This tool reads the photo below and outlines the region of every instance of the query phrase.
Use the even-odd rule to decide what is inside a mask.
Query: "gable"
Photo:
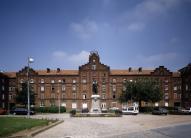
[[[151,71],[151,75],[156,76],[172,76],[172,72],[171,72],[166,68],[164,66],[160,66],[157,68],[152,72]]]

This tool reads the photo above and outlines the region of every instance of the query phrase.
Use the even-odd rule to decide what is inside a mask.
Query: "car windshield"
[[[129,111],[133,111],[134,109],[134,107],[129,107],[128,109]]]

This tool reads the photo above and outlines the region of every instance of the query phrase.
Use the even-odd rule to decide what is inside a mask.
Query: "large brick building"
[[[142,78],[146,77],[159,79],[161,88],[164,94],[164,98],[159,103],[155,103],[156,106],[181,106],[181,89],[182,81],[181,76],[179,72],[172,72],[163,66],[159,66],[158,68],[148,70],[143,68],[133,69],[131,67],[125,70],[116,70],[110,69],[110,67],[101,63],[100,58],[97,52],[91,52],[90,54],[88,63],[80,66],[78,70],[62,70],[58,68],[54,70],[47,68],[47,70],[36,70],[30,69],[29,73],[30,79],[30,84],[32,88],[35,93],[35,106],[39,107],[42,106],[57,106],[59,105],[64,106],[68,109],[72,109],[72,108],[80,110],[83,108],[91,108],[91,104],[92,86],[93,81],[97,81],[98,85],[98,93],[101,97],[101,108],[107,108],[116,107],[121,108],[122,106],[117,100],[121,92],[124,88],[124,82],[129,80],[133,80],[137,78]],[[26,81],[27,67],[26,67],[17,72],[8,72],[4,73],[9,79],[6,92],[9,99],[9,105],[14,106],[15,102],[16,91],[20,91],[22,83]],[[2,100],[2,90],[1,89],[0,102],[0,106],[4,107],[5,101]],[[142,102],[143,106],[149,106],[149,103]],[[5,93],[4,89],[3,93]]]

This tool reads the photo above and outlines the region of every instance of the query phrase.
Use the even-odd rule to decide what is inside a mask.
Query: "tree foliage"
[[[141,101],[147,102],[151,102],[152,103],[160,101],[162,99],[163,95],[160,88],[159,83],[159,81],[155,79],[145,78],[140,78],[135,80],[130,82],[131,81],[126,81],[125,85],[124,83],[125,90],[123,90],[119,98],[119,100],[121,103],[125,103],[129,101],[130,100],[134,101],[139,102],[139,106],[141,106]]]
[[[17,94],[16,99],[17,103],[22,104],[20,105],[25,105],[25,107],[28,103],[28,97],[27,86],[27,82],[21,84],[23,85],[20,87],[22,87],[21,91],[18,91]],[[29,84],[30,88],[29,86],[30,100],[30,105],[34,105],[35,97],[33,90],[32,92],[32,88]]]

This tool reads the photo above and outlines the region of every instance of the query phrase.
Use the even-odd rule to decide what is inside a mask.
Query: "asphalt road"
[[[123,135],[119,135],[115,137],[120,138],[128,138],[126,137],[131,138],[191,138],[191,124],[186,124],[182,125],[178,125],[169,127],[166,127],[155,129],[139,132],[132,133],[125,135],[125,134]]]

